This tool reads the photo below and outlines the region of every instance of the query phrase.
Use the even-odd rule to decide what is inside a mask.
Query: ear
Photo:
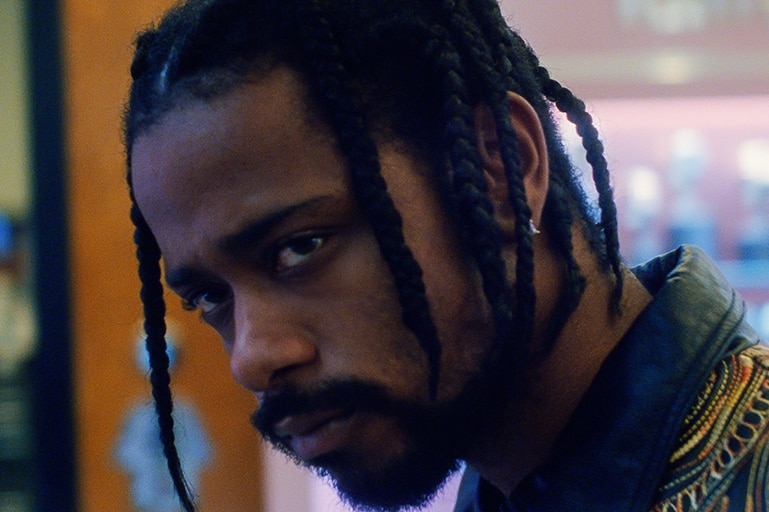
[[[535,110],[524,98],[514,92],[508,92],[508,99],[510,120],[517,136],[519,157],[528,206],[532,212],[532,221],[539,228],[547,194],[549,169],[547,147],[541,122]],[[487,104],[481,104],[474,108],[475,133],[496,218],[506,237],[514,234],[515,217],[509,195],[508,183],[500,150],[500,143],[496,125],[491,109]]]

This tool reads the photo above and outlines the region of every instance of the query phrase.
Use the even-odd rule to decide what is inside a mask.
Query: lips
[[[345,409],[335,408],[307,414],[302,414],[287,416],[275,424],[274,433],[284,441],[298,457],[306,461],[310,461],[324,454],[337,450],[349,442],[353,431],[351,423],[353,415],[351,411]]]

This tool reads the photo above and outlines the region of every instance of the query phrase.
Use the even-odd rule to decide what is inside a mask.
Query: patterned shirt
[[[695,405],[687,416],[677,443],[678,447],[671,455],[660,490],[660,501],[652,508],[655,512],[712,511],[736,510],[749,512],[769,510],[766,493],[769,450],[769,348],[757,346],[723,360],[712,374],[699,396]]]

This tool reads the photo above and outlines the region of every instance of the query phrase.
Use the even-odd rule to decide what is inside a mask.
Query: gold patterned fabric
[[[684,422],[676,449],[672,452],[660,490],[660,500],[652,510],[656,512],[713,511],[742,510],[748,512],[769,511],[769,496],[767,496],[769,451],[769,347],[755,346],[725,359],[714,370]]]

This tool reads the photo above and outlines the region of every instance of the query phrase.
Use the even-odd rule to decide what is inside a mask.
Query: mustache
[[[285,417],[312,413],[328,409],[356,410],[384,414],[397,414],[404,418],[414,417],[417,413],[418,405],[391,397],[383,386],[375,383],[349,378],[351,379],[327,381],[314,386],[309,389],[302,389],[297,386],[288,386],[267,395],[263,398],[258,409],[251,415],[251,424],[269,441],[280,444],[280,440],[275,432],[275,425]]]
[[[283,418],[338,408],[348,413],[354,411],[381,415],[396,418],[402,427],[416,438],[434,445],[451,445],[457,454],[467,449],[473,432],[477,430],[494,399],[495,393],[473,393],[473,388],[479,383],[471,382],[467,389],[451,402],[422,402],[418,400],[395,397],[381,384],[353,378],[324,381],[308,388],[289,385],[267,394],[262,400],[259,407],[251,416],[251,423],[269,443],[290,457],[292,456],[291,447],[275,432],[275,427]]]

